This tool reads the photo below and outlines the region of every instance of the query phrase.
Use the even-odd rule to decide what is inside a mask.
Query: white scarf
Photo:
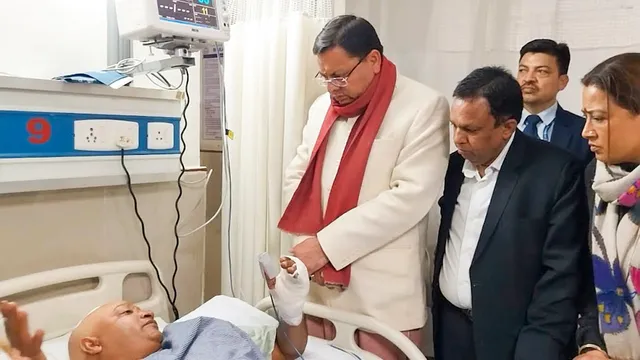
[[[595,208],[592,232],[592,252],[601,331],[604,337],[609,355],[615,360],[640,360],[640,249],[640,201],[630,209],[619,205],[618,198],[627,191],[640,177],[640,165],[630,173],[617,166],[610,166],[598,161],[593,186],[596,194],[594,204]],[[624,214],[623,210],[629,210]]]

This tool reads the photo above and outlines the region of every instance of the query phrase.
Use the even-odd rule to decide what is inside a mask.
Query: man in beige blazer
[[[310,293],[310,301],[339,309],[371,316],[406,334],[418,344],[420,332],[427,319],[425,277],[427,270],[425,233],[427,225],[427,214],[440,196],[449,154],[449,110],[447,100],[433,89],[398,74],[393,63],[383,56],[383,48],[373,26],[364,19],[349,14],[332,19],[316,38],[313,50],[318,60],[319,70],[316,79],[329,90],[314,102],[309,111],[309,116],[297,154],[286,170],[284,185],[285,199],[288,205],[279,224],[280,229],[295,236],[292,253],[305,263],[314,281]],[[394,346],[374,335],[360,332],[357,339],[360,346],[384,359],[399,359],[404,358]],[[316,319],[308,322],[310,334],[326,338],[332,336],[330,327]]]

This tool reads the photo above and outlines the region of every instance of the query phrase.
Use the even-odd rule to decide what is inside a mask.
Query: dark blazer
[[[606,351],[605,343],[600,332],[599,323],[599,317],[593,275],[593,267],[591,259],[591,251],[587,252],[588,261],[584,260],[582,266],[583,276],[580,301],[580,317],[578,321],[577,340],[577,345],[582,346],[586,344],[591,344],[596,345]],[[587,192],[587,201],[589,206],[590,216],[590,230],[592,225],[595,193],[592,188],[596,167],[596,161],[594,158],[587,166],[585,170],[585,184]]]
[[[473,325],[475,349],[478,360],[566,360],[575,353],[575,338],[578,314],[578,296],[581,277],[581,259],[588,244],[588,210],[585,193],[584,165],[568,152],[546,142],[528,137],[517,131],[498,176],[497,181],[470,270],[473,311]],[[450,156],[449,166],[446,174],[444,194],[439,203],[441,207],[441,222],[436,250],[434,278],[434,315],[435,355],[438,360],[438,312],[443,300],[440,292],[439,279],[453,214],[463,179],[462,168],[464,160],[457,152]]]
[[[558,105],[550,142],[571,152],[581,160],[585,166],[595,157],[590,150],[587,139],[582,138],[581,134],[585,124],[585,119],[564,109]]]

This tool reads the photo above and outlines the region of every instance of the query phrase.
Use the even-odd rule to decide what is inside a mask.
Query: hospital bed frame
[[[45,330],[45,340],[57,338],[68,333],[95,307],[108,302],[122,300],[126,276],[140,274],[150,277],[151,293],[149,298],[136,304],[140,307],[153,311],[156,315],[166,320],[170,319],[164,294],[155,278],[155,271],[148,261],[122,261],[83,265],[52,270],[0,281],[0,300],[49,287],[57,287],[98,278],[98,286],[91,289],[39,299],[21,306],[29,315],[30,328]],[[357,354],[364,359],[378,359],[370,354],[362,351],[354,341],[355,330],[361,329],[379,334],[392,342],[407,355],[410,360],[426,360],[424,356],[412,342],[399,332],[370,317],[337,310],[311,303],[305,303],[304,313],[331,321],[336,326],[336,337],[329,344]],[[271,300],[267,298],[259,302],[256,307],[263,311],[272,308]],[[0,321],[0,338],[4,337],[4,323]]]
[[[355,342],[355,334],[356,330],[363,330],[380,335],[394,344],[406,355],[409,360],[426,360],[426,358],[418,347],[404,335],[400,332],[393,329],[372,317],[331,308],[308,302],[305,303],[303,312],[308,315],[328,320],[334,325],[336,334],[333,340],[328,341],[329,344],[356,354],[363,359],[370,359],[375,360],[380,358],[362,350]],[[268,297],[259,302],[256,307],[263,311],[268,311],[273,308],[273,304],[270,298]]]

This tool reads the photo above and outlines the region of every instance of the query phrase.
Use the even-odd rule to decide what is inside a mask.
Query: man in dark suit
[[[570,50],[566,44],[547,39],[535,39],[524,45],[520,51],[520,58],[517,78],[522,88],[524,104],[523,114],[518,125],[519,129],[529,136],[550,142],[573,153],[586,165],[593,160],[594,155],[589,148],[588,141],[582,137],[581,133],[585,123],[585,119],[562,108],[556,100],[557,94],[565,88],[569,80],[567,73],[570,63]],[[577,335],[577,345],[570,345],[582,354],[599,349],[604,350],[604,342],[600,336],[597,320],[597,308],[594,313],[595,299],[595,292],[593,284],[593,275],[590,251],[586,248],[581,267],[583,276],[581,288],[584,293],[580,296],[579,313],[579,327]]]
[[[486,67],[474,71],[459,83],[454,92],[451,113],[455,141],[458,151],[451,155],[445,181],[445,191],[440,201],[441,218],[436,255],[434,281],[434,340],[436,360],[569,360],[576,352],[570,349],[576,334],[578,289],[581,278],[579,262],[588,242],[588,216],[582,163],[569,153],[548,143],[525,136],[516,128],[523,106],[522,94],[515,78],[502,68]]]
[[[550,142],[571,152],[584,162],[585,167],[593,157],[586,140],[582,138],[581,133],[585,123],[585,119],[562,108],[557,101],[557,94],[565,88],[569,82],[568,71],[570,60],[570,51],[567,45],[563,43],[559,44],[549,39],[535,39],[524,45],[521,49],[517,78],[522,90],[524,102],[524,110],[517,127],[527,135]]]

